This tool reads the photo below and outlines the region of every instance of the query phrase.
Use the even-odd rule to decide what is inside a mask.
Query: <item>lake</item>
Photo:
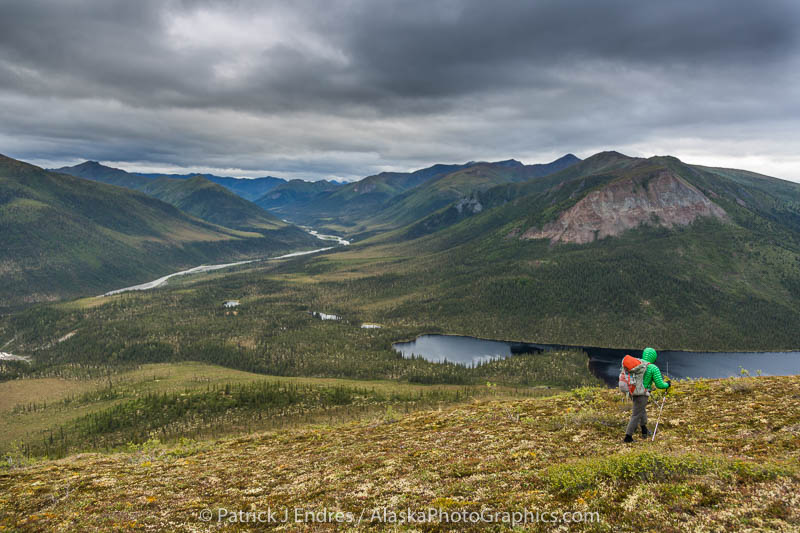
[[[532,353],[561,348],[584,350],[589,355],[589,367],[592,373],[610,385],[616,386],[621,360],[626,353],[640,358],[642,349],[616,349],[582,346],[509,342],[450,335],[423,335],[413,341],[394,343],[393,348],[405,357],[418,356],[434,362],[450,362],[468,365],[523,353]],[[739,375],[742,367],[755,376],[760,369],[762,375],[791,375],[800,374],[800,351],[784,352],[699,352],[659,350],[656,364],[672,378],[720,378]]]

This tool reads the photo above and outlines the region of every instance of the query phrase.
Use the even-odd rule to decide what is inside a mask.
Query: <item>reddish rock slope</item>
[[[700,217],[727,218],[725,211],[715,204],[698,189],[670,170],[660,169],[655,174],[643,175],[619,180],[590,193],[569,209],[565,211],[554,221],[546,224],[541,228],[530,228],[522,234],[521,239],[548,239],[553,243],[561,242],[583,244],[610,236],[615,236],[644,224],[666,227],[685,226]]]

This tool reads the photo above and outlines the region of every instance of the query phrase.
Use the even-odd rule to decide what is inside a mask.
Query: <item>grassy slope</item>
[[[524,397],[554,393],[550,387],[525,388],[448,385],[433,386],[386,380],[355,380],[328,378],[268,376],[197,362],[146,364],[130,369],[116,369],[106,376],[84,379],[70,379],[54,377],[30,378],[0,382],[0,455],[21,448],[39,456],[49,452],[51,457],[71,452],[113,448],[131,442],[144,442],[152,430],[158,432],[160,439],[173,441],[186,437],[238,434],[253,430],[306,424],[311,420],[325,421],[354,419],[393,406],[402,410],[419,409],[438,403],[462,402],[465,396]],[[292,405],[290,411],[275,412],[268,401],[226,409],[220,413],[196,402],[193,410],[172,413],[165,418],[157,418],[161,408],[147,414],[144,420],[122,424],[120,414],[147,409],[139,402],[148,395],[179,395],[177,403],[205,398],[210,390],[229,391],[225,396],[232,398],[240,386],[259,386],[265,383],[296,389],[301,394],[339,389],[355,393],[355,398],[341,398],[327,405],[310,402]],[[89,416],[113,417],[120,425],[112,430],[86,431],[80,424]],[[58,445],[46,448],[49,435],[58,435]]]
[[[597,512],[600,522],[568,525],[570,530],[606,531],[795,530],[800,526],[800,495],[797,490],[800,455],[800,409],[789,398],[800,396],[800,380],[796,377],[707,381],[679,384],[667,401],[656,442],[636,440],[631,446],[620,442],[629,407],[614,390],[582,389],[554,397],[512,401],[482,401],[402,416],[384,415],[368,421],[276,431],[210,443],[188,443],[175,447],[150,446],[129,453],[109,455],[87,454],[6,471],[0,475],[0,523],[9,528],[40,530],[104,530],[116,528],[204,531],[215,530],[219,524],[202,522],[197,514],[203,509],[256,510],[295,508],[365,513],[363,529],[376,509],[387,507],[391,510],[438,508],[449,511],[517,511],[521,510]],[[451,530],[453,525],[423,525],[424,530]],[[534,530],[552,530],[552,522],[529,525]],[[253,525],[232,524],[226,530],[251,530]],[[386,531],[396,526],[372,522],[369,526]],[[288,524],[293,531],[314,525]]]
[[[0,160],[0,232],[2,236],[0,300],[3,307],[109,290],[130,282],[145,281],[185,266],[193,266],[200,263],[264,255],[318,244],[306,235],[283,235],[277,230],[274,239],[213,225],[188,216],[170,205],[140,193],[51,172],[3,156]]]

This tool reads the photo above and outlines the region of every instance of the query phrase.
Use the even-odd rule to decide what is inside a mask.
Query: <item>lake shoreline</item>
[[[641,352],[645,346],[641,348],[608,347],[604,346],[575,345],[545,342],[512,340],[508,339],[479,337],[460,333],[443,333],[439,332],[425,331],[412,338],[405,338],[393,341],[391,345],[414,342],[418,337],[434,335],[452,337],[458,337],[505,343],[519,345],[537,345],[564,348],[566,350],[577,349],[585,352],[584,347],[589,349],[629,351],[631,355],[635,355],[635,352]],[[744,353],[748,354],[771,353],[790,353],[800,352],[800,348],[792,349],[774,349],[768,348],[756,350],[745,350],[741,351],[733,348],[724,350],[671,348],[657,348],[654,344],[652,347],[658,352],[676,352],[706,354]]]
[[[621,359],[628,354],[638,357],[640,350],[573,345],[505,341],[461,335],[441,334],[421,334],[411,341],[392,343],[391,348],[405,358],[420,357],[430,362],[457,364],[468,367],[518,355],[562,350],[583,352],[587,354],[588,369],[597,377],[610,386],[615,386],[618,377]],[[723,352],[672,350],[659,351],[658,367],[667,375],[674,378],[723,378],[738,375],[800,375],[800,351],[773,351]]]

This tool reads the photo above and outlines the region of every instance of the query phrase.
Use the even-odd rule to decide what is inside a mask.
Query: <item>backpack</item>
[[[622,361],[621,369],[619,377],[619,390],[627,395],[635,396],[640,395],[645,395],[647,392],[643,385],[643,380],[646,370],[650,363],[633,357],[627,354]]]

